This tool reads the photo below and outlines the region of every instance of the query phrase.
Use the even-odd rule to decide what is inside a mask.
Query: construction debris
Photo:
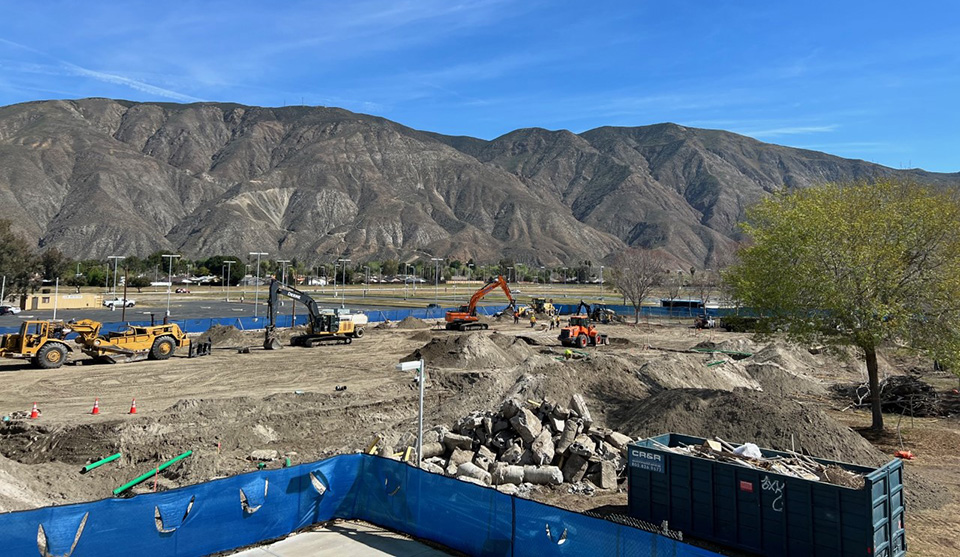
[[[625,468],[627,445],[633,440],[628,436],[614,431],[593,428],[593,419],[582,394],[574,394],[566,407],[545,398],[538,401],[507,398],[495,412],[474,412],[459,419],[450,432],[441,425],[424,434],[422,468],[433,473],[441,473],[475,483],[497,486],[502,492],[525,493],[537,485],[579,484],[585,480],[591,484],[589,489],[577,488],[586,493],[599,489],[616,489]]]
[[[745,443],[736,447],[718,437],[714,437],[699,445],[682,445],[678,447],[669,447],[656,442],[655,447],[662,451],[724,462],[758,470],[764,470],[782,475],[859,489],[864,488],[864,475],[853,472],[835,464],[825,466],[802,454],[786,451],[791,456],[764,456],[754,443]]]
[[[901,414],[918,417],[939,416],[949,415],[950,411],[944,403],[943,398],[932,386],[915,377],[903,375],[901,376],[891,376],[880,382],[880,390],[881,408],[883,412]],[[841,397],[851,400],[854,407],[865,407],[871,405],[869,385],[865,384],[837,385],[833,388]]]

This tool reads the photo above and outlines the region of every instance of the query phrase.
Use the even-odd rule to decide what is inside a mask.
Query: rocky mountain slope
[[[316,264],[343,255],[357,260],[394,257],[404,260],[433,256],[493,261],[505,256],[523,262],[551,265],[600,260],[630,245],[660,249],[686,263],[709,266],[728,257],[738,239],[736,224],[747,205],[781,187],[802,187],[819,182],[900,173],[926,181],[960,185],[960,175],[894,170],[877,165],[763,143],[730,133],[664,124],[634,128],[600,128],[579,134],[538,129],[517,130],[491,141],[417,131],[385,119],[324,107],[263,108],[217,103],[185,105],[88,99],[73,101],[47,101],[0,107],[0,214],[41,247],[55,246],[76,257],[100,257],[110,254],[146,255],[162,248],[195,256],[256,251]]]

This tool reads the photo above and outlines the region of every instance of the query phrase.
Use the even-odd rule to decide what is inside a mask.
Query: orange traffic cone
[[[129,414],[137,414],[136,403],[135,397],[132,401],[131,407],[129,411]]]
[[[95,398],[95,403],[91,412],[92,415],[98,415],[100,411],[99,404],[99,398]]]
[[[39,417],[39,412],[36,401],[35,403],[34,401],[30,417],[30,419],[35,419]]]

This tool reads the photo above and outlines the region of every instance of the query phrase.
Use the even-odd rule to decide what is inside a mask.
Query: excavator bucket
[[[264,342],[264,350],[279,350],[283,347],[280,341],[275,336],[271,336],[266,338]]]

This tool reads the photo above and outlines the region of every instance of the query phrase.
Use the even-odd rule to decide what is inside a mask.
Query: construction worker
[[[535,313],[531,313],[530,318],[530,324],[531,328],[534,328],[536,325],[536,317]]]
[[[571,349],[570,350],[569,348],[564,351],[564,355],[563,356],[565,360],[569,360],[573,357],[573,353]]]
[[[514,315],[514,323],[517,324],[519,323],[519,316],[520,318],[519,310],[515,310]]]
[[[553,330],[555,326],[555,320],[551,317],[549,317],[549,322],[550,320],[549,326],[549,330]]]

